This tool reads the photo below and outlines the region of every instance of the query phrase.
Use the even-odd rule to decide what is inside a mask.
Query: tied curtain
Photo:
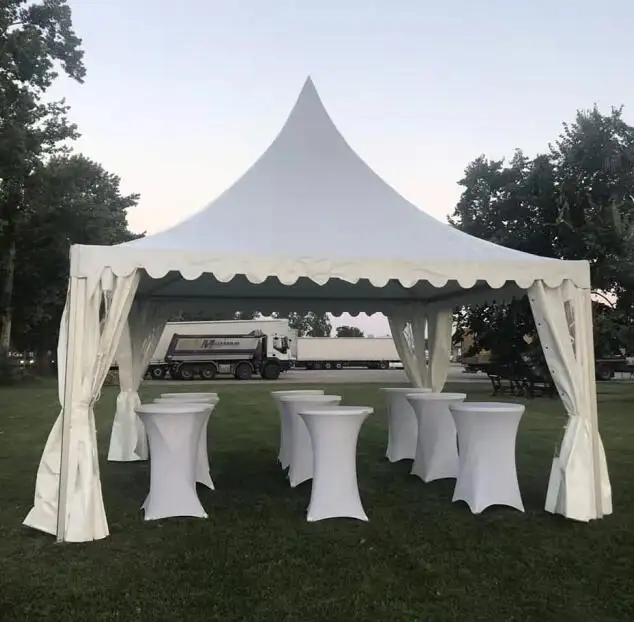
[[[57,536],[58,541],[82,542],[104,538],[109,534],[104,507],[100,480],[94,407],[110,367],[138,286],[139,276],[137,272],[125,277],[114,277],[108,269],[90,291],[87,278],[71,278],[68,296],[61,323],[58,345],[58,376],[61,411],[47,439],[37,474],[34,504],[24,521],[25,525]]]
[[[590,291],[581,289],[570,281],[566,281],[559,287],[552,288],[537,280],[528,291],[529,299],[547,364],[568,416],[568,421],[558,453],[553,459],[545,507],[548,512],[561,514],[568,518],[584,521],[601,517],[612,512],[611,489],[605,454],[598,428],[591,297]]]
[[[453,314],[452,309],[421,304],[394,309],[388,316],[391,331],[397,351],[400,357],[409,380],[413,386],[430,388],[435,392],[441,392],[447,380],[450,362],[451,340]],[[429,363],[427,363],[426,341],[429,349]]]
[[[135,411],[140,402],[138,391],[151,357],[157,346],[168,318],[168,311],[152,301],[135,301],[123,330],[116,356],[119,372],[120,392],[117,398],[115,415],[111,433],[108,457],[109,461],[128,461],[147,460],[148,456],[147,438],[143,424]]]

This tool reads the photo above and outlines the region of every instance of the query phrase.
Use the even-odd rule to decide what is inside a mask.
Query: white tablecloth
[[[146,521],[169,517],[187,516],[206,518],[207,515],[198,498],[196,488],[196,469],[197,451],[201,430],[208,412],[205,404],[145,404],[137,407],[136,412],[143,422],[147,433],[150,455],[150,491],[143,505]]]
[[[456,428],[448,406],[461,403],[467,396],[463,393],[422,393],[407,394],[407,399],[416,414],[418,424],[417,447],[416,454],[411,473],[428,482],[440,479],[457,477],[459,464]]]
[[[313,453],[311,437],[305,423],[298,413],[304,410],[314,408],[320,408],[338,405],[342,398],[336,395],[315,395],[294,393],[278,396],[287,423],[287,430],[289,446],[289,467],[288,476],[291,487],[295,487],[313,477]]]
[[[314,467],[313,483],[307,517],[309,522],[338,517],[353,518],[364,521],[368,519],[361,502],[358,487],[356,467],[356,450],[358,437],[362,424],[373,411],[370,407],[339,406],[324,408],[312,408],[301,411],[300,415],[306,424],[312,440]]]
[[[270,392],[276,404],[280,418],[280,441],[278,455],[278,460],[283,470],[289,468],[290,464],[290,422],[281,405],[279,398],[284,395],[297,395],[301,394],[316,395],[324,394],[324,389],[316,389],[312,390],[281,390]]]
[[[201,403],[207,405],[208,412],[202,428],[198,446],[198,451],[196,477],[198,482],[212,490],[216,490],[211,476],[210,463],[208,451],[208,424],[212,413],[219,400],[217,393],[177,393],[175,394],[163,394],[160,398],[154,399],[155,403],[192,403],[197,404]]]
[[[515,445],[518,426],[525,408],[522,404],[495,402],[467,402],[460,404],[454,404],[450,406],[457,430],[459,449],[459,471],[452,501],[466,501],[473,513],[478,514],[491,505],[505,505],[524,511],[517,477],[515,455]]]
[[[386,456],[391,463],[405,459],[414,459],[416,454],[418,431],[418,426],[415,414],[407,400],[405,395],[419,392],[424,393],[432,392],[427,388],[403,387],[390,387],[380,389],[386,393],[388,421],[388,444],[386,452]]]

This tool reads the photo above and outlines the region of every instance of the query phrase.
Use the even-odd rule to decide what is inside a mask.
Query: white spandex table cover
[[[356,468],[356,447],[361,426],[367,417],[374,412],[371,407],[336,406],[332,407],[307,409],[299,413],[310,432],[313,450],[313,482],[310,501],[306,518],[310,522],[339,517],[346,517],[369,521],[362,505],[358,488]]]
[[[406,398],[415,412],[418,423],[417,448],[411,472],[426,482],[447,478],[456,478],[458,474],[459,462],[456,429],[453,418],[449,409],[449,405],[461,403],[467,396],[463,393],[420,393],[407,394]]]
[[[282,395],[278,397],[282,410],[287,421],[287,441],[289,445],[289,469],[288,474],[290,486],[295,487],[313,477],[313,453],[311,437],[303,419],[299,416],[299,412],[307,409],[334,406],[338,405],[342,398],[336,395],[312,394],[295,394]]]
[[[176,399],[181,400],[185,398],[201,398],[214,397],[218,398],[218,394],[214,392],[181,392],[177,393],[162,393],[159,397],[166,399]]]
[[[428,393],[432,390],[428,388],[402,387],[391,387],[380,389],[386,393],[387,401],[388,427],[388,444],[386,452],[386,456],[390,462],[396,462],[405,459],[414,459],[416,454],[418,431],[418,426],[415,414],[406,398],[407,394],[420,393]]]
[[[461,500],[466,502],[475,515],[492,505],[505,505],[524,511],[516,472],[515,449],[516,436],[520,420],[525,409],[524,405],[498,402],[467,402],[449,406],[457,429],[459,449],[459,472],[453,496],[453,501]]]
[[[210,472],[210,463],[208,453],[208,424],[212,412],[219,400],[217,393],[188,393],[162,394],[161,397],[154,400],[155,403],[204,403],[208,405],[208,413],[201,430],[201,435],[199,440],[196,473],[196,481],[215,491],[215,487]]]
[[[169,517],[187,516],[205,518],[207,515],[198,498],[196,488],[196,470],[197,448],[202,428],[209,409],[206,404],[188,404],[184,403],[162,404],[142,404],[134,410],[144,423],[147,434],[150,453],[150,491],[143,505],[145,512],[145,520],[154,520]]]
[[[290,423],[282,408],[279,398],[283,395],[294,394],[320,395],[324,393],[324,389],[316,389],[312,390],[281,390],[270,392],[277,406],[280,417],[280,442],[278,454],[278,461],[284,470],[290,466]]]

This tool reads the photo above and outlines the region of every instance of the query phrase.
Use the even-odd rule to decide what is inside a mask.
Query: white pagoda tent
[[[562,261],[530,255],[474,238],[425,214],[380,179],[353,151],[330,119],[311,80],[307,80],[282,130],[262,156],[238,181],[198,214],[163,232],[113,247],[75,245],[71,249],[68,297],[62,320],[58,352],[60,412],[47,441],[37,475],[34,504],[24,524],[57,536],[58,541],[87,541],[106,537],[109,532],[102,498],[93,407],[114,358],[119,364],[121,387],[110,443],[109,460],[127,461],[147,458],[146,436],[134,411],[140,379],[169,315],[176,309],[256,309],[264,313],[273,311],[384,312],[388,317],[396,344],[412,385],[442,390],[448,373],[452,311],[455,305],[507,299],[528,294],[549,368],[569,417],[558,455],[554,456],[545,509],[584,522],[611,513],[611,491],[604,452],[598,430],[591,313],[589,266],[585,261]],[[429,338],[429,365],[425,356],[425,332]]]

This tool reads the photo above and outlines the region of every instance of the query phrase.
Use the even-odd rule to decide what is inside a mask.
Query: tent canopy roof
[[[524,289],[540,278],[553,287],[568,277],[584,288],[589,286],[587,262],[567,262],[535,256],[478,239],[439,221],[414,206],[378,177],[347,144],[322,104],[313,82],[308,78],[280,134],[250,169],[233,185],[203,210],[168,230],[135,241],[110,247],[75,247],[74,275],[95,277],[107,267],[120,276],[141,268],[157,282],[141,284],[139,295],[194,298],[204,296],[244,297],[367,298],[370,290],[380,286],[384,291],[371,294],[389,300],[454,297],[463,287],[500,288],[509,285]],[[392,282],[392,292],[383,287]],[[254,290],[251,284],[262,284]]]

